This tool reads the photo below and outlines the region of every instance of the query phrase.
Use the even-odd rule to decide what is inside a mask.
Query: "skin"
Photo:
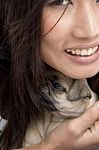
[[[50,32],[49,31],[53,26],[55,24],[59,17],[62,13],[66,6],[62,5],[46,5],[44,9],[43,20],[43,31],[45,35],[48,31],[49,33],[45,36],[42,39],[42,43],[41,56],[44,61],[49,65],[66,75],[70,77],[79,79],[80,78],[85,78],[90,77],[96,74],[99,70],[99,56],[94,62],[88,63],[79,63],[69,58],[64,51],[64,49],[72,48],[81,48],[92,47],[99,44],[99,3],[94,0],[72,0],[73,4],[74,5],[69,5],[66,11],[60,20],[57,24]],[[77,118],[69,121],[68,123],[65,122],[60,126],[53,131],[42,143],[36,145],[32,145],[26,148],[19,149],[22,150],[77,150],[94,150],[96,146],[94,145],[99,145],[99,102],[98,102],[95,104],[90,108],[84,114]],[[83,58],[86,59],[88,58]]]
[[[95,0],[73,0],[73,5],[69,4],[64,14],[60,20],[56,25],[42,40],[42,49],[41,51],[42,59],[48,64],[64,74],[70,77],[79,79],[80,78],[87,78],[95,75],[99,70],[99,53],[97,60],[91,63],[78,63],[70,59],[66,53],[63,51],[66,49],[72,49],[77,48],[75,49],[82,48],[89,48],[99,44],[99,2],[97,2],[97,4]],[[64,4],[58,5],[53,4],[53,5],[47,4],[49,5],[45,6],[43,18],[43,22],[44,22],[43,26],[44,34],[45,34],[51,29],[58,19],[59,17],[62,13],[67,5],[68,4],[62,5]],[[49,4],[50,2],[50,0],[49,0]],[[84,58],[87,59],[87,57]]]

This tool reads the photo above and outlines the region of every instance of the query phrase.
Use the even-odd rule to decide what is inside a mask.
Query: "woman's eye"
[[[71,3],[73,3],[69,0],[48,0],[48,3],[46,4],[55,5],[67,5]]]
[[[55,0],[54,3],[54,4],[59,5],[64,5],[68,4],[68,0]]]
[[[96,3],[99,3],[99,0],[96,0]]]

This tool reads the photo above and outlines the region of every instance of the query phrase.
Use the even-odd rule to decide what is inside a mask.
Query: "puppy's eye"
[[[51,80],[51,83],[53,87],[55,90],[64,91],[64,87],[61,86],[57,81]]]

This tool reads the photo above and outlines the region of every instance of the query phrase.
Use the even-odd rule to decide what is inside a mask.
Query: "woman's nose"
[[[99,9],[97,12],[94,7],[90,5],[84,5],[82,8],[81,6],[79,10],[79,7],[76,11],[76,13],[75,17],[76,15],[74,22],[75,20],[72,32],[72,35],[76,38],[81,38],[91,40],[97,38],[99,35],[99,13],[98,15],[99,11]]]

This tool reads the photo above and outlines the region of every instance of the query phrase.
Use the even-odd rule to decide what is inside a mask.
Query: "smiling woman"
[[[50,30],[53,25],[57,19],[59,15],[58,12],[59,12],[64,11],[65,7],[67,7],[67,8],[60,20],[49,34],[42,39],[42,56],[45,62],[49,64],[53,67],[65,74],[73,78],[85,78],[90,77],[94,75],[98,72],[99,68],[99,51],[98,47],[99,41],[99,29],[98,27],[99,23],[98,6],[99,4],[94,2],[94,0],[92,3],[88,1],[88,2],[77,1],[77,4],[74,0],[74,4],[67,1],[56,1],[52,2],[52,0],[49,6],[48,4],[49,7],[45,7],[44,16],[43,14],[44,26],[44,33],[45,33]],[[55,8],[59,8],[60,11],[59,11],[58,10],[56,14],[54,11],[58,9]],[[46,17],[50,16],[48,19]],[[53,3],[53,7],[51,7],[52,5]],[[57,5],[54,4],[56,3]],[[61,6],[61,11],[60,9]],[[51,14],[52,11],[53,13]]]
[[[7,53],[7,55],[5,54],[4,61],[8,58],[9,65],[6,67],[7,73],[2,81],[2,84],[0,88],[0,113],[3,118],[8,120],[6,124],[5,124],[0,136],[0,150],[10,150],[14,148],[21,148],[22,146],[26,146],[25,140],[29,137],[34,145],[28,149],[41,150],[47,150],[45,149],[54,150],[69,150],[73,149],[77,150],[89,148],[94,145],[99,145],[99,126],[98,117],[99,115],[98,103],[97,103],[85,113],[81,115],[85,110],[94,104],[97,99],[96,93],[99,96],[99,18],[99,2],[95,0],[22,0],[0,0],[0,47],[1,45],[0,53],[2,56],[2,51]],[[67,112],[67,106],[69,106],[68,115],[80,113],[80,114],[75,116],[78,118],[65,122],[63,116],[59,117],[52,115],[58,112],[62,113],[63,111]],[[49,126],[54,117],[54,122],[61,126],[57,127],[54,131]],[[38,137],[43,140],[35,143],[35,139]],[[85,78],[89,78],[88,80],[90,87],[88,86]],[[96,92],[91,95],[91,88]],[[62,126],[57,120],[57,119],[62,120]],[[53,77],[51,70],[54,70],[55,76]],[[40,131],[36,132],[38,127],[35,124],[39,126]],[[77,99],[77,106],[75,109],[74,104],[75,104]],[[51,134],[47,134],[49,130],[48,129],[51,129]],[[72,102],[67,99],[71,97]],[[31,128],[34,131],[32,135]],[[54,77],[58,75],[58,79]],[[58,80],[60,84],[56,81]],[[32,136],[29,135],[30,132]],[[42,134],[35,134],[40,133]]]

